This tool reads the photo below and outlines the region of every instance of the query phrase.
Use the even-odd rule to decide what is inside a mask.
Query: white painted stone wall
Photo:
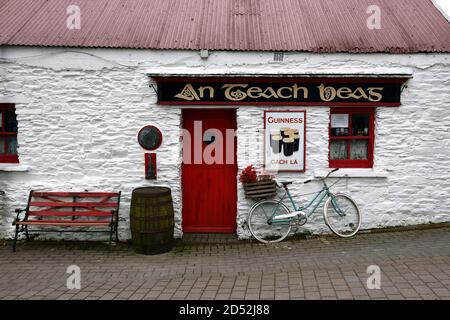
[[[6,191],[6,196],[0,197],[0,238],[11,238],[13,231],[14,208],[25,206],[29,190],[122,190],[123,194],[120,216],[128,220],[131,192],[134,187],[165,184],[171,188],[176,212],[176,236],[181,237],[180,129],[181,111],[180,107],[156,105],[156,93],[150,88],[147,73],[190,74],[339,74],[388,74],[409,73],[413,75],[402,95],[402,107],[378,107],[376,113],[375,164],[373,170],[353,170],[347,171],[353,178],[343,181],[337,189],[351,194],[357,201],[363,212],[363,229],[424,223],[450,221],[450,128],[450,54],[374,55],[287,53],[283,62],[273,62],[273,53],[213,52],[207,60],[200,59],[198,51],[162,51],[115,49],[87,49],[0,47],[0,102],[15,102],[19,124],[20,165],[12,168],[0,164],[0,190]],[[328,135],[329,107],[275,107],[279,110],[293,108],[307,111],[307,144],[306,173],[281,173],[276,178],[298,181],[291,189],[295,195],[316,190],[321,186],[315,182],[305,186],[299,182],[320,175],[328,169]],[[261,167],[263,160],[261,134],[254,128],[263,129],[263,107],[246,106],[237,110],[239,170],[251,163]],[[152,123],[163,129],[164,141],[158,151],[158,181],[144,180],[144,151],[136,142],[136,134],[141,127]],[[242,226],[252,203],[245,199],[239,183],[238,220],[238,235],[243,239],[250,234]],[[304,228],[316,233],[328,232],[319,213]],[[130,238],[128,222],[121,222],[120,227],[121,238]],[[260,143],[246,144],[249,138]]]

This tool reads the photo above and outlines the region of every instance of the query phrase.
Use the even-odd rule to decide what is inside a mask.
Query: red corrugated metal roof
[[[100,47],[168,49],[186,49],[282,51],[333,52],[353,52],[357,53],[374,52],[406,53],[423,52],[450,52],[450,24],[434,6],[431,0],[165,0],[0,0],[0,45]],[[66,27],[67,7],[73,3],[81,8],[81,30],[71,30]],[[368,15],[365,10],[371,5],[378,5],[381,9],[381,30],[369,30],[366,25]]]

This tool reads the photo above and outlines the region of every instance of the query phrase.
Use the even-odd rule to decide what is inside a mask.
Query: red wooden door
[[[209,109],[207,110],[183,110],[183,127],[189,134],[190,138],[183,137],[182,191],[183,195],[183,232],[204,232],[233,233],[236,229],[237,186],[236,139],[234,134],[236,127],[236,110],[225,110]]]

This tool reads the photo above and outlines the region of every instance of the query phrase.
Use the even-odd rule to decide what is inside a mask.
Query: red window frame
[[[364,108],[355,107],[351,108],[331,108],[330,111],[329,134],[329,168],[372,168],[373,166],[374,135],[375,123],[375,108]],[[349,114],[349,126],[348,128],[349,136],[331,136],[331,114]],[[360,114],[363,113],[369,113],[369,136],[352,136],[352,118],[354,114]],[[368,140],[367,160],[351,160],[350,157],[351,156],[350,147],[352,140]],[[331,160],[330,154],[331,140],[343,140],[347,141],[347,159],[335,160]]]
[[[16,137],[17,139],[17,132],[10,132],[2,131],[5,129],[5,125],[6,117],[3,115],[0,120],[1,121],[2,121],[0,128],[0,137],[5,138],[5,140],[3,154],[0,154],[0,163],[19,163],[19,158],[17,153],[13,155],[10,155],[6,154],[7,147],[6,140],[7,137]],[[15,112],[15,105],[13,104],[0,104],[0,113],[3,113],[5,111],[11,111]]]

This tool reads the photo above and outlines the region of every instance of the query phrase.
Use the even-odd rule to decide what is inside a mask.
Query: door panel
[[[183,110],[183,126],[190,134],[191,139],[183,139],[183,149],[189,148],[191,157],[186,157],[182,165],[183,213],[183,232],[216,232],[231,233],[236,231],[237,184],[236,138],[226,134],[226,129],[236,130],[236,110],[208,110]],[[218,162],[222,159],[222,163],[207,164],[212,162],[204,159],[205,147],[207,151],[215,148],[215,152],[209,152]],[[213,130],[213,142],[206,143],[211,140],[211,135],[206,136],[206,142],[203,141],[204,134],[208,129],[216,129],[215,135]],[[231,161],[227,165],[226,156],[227,151],[232,153]],[[197,151],[201,155],[194,156],[196,144],[198,146]],[[224,139],[216,137],[219,131]],[[198,121],[195,129],[194,121]],[[201,128],[198,127],[201,120]],[[220,158],[220,150],[223,156]]]

